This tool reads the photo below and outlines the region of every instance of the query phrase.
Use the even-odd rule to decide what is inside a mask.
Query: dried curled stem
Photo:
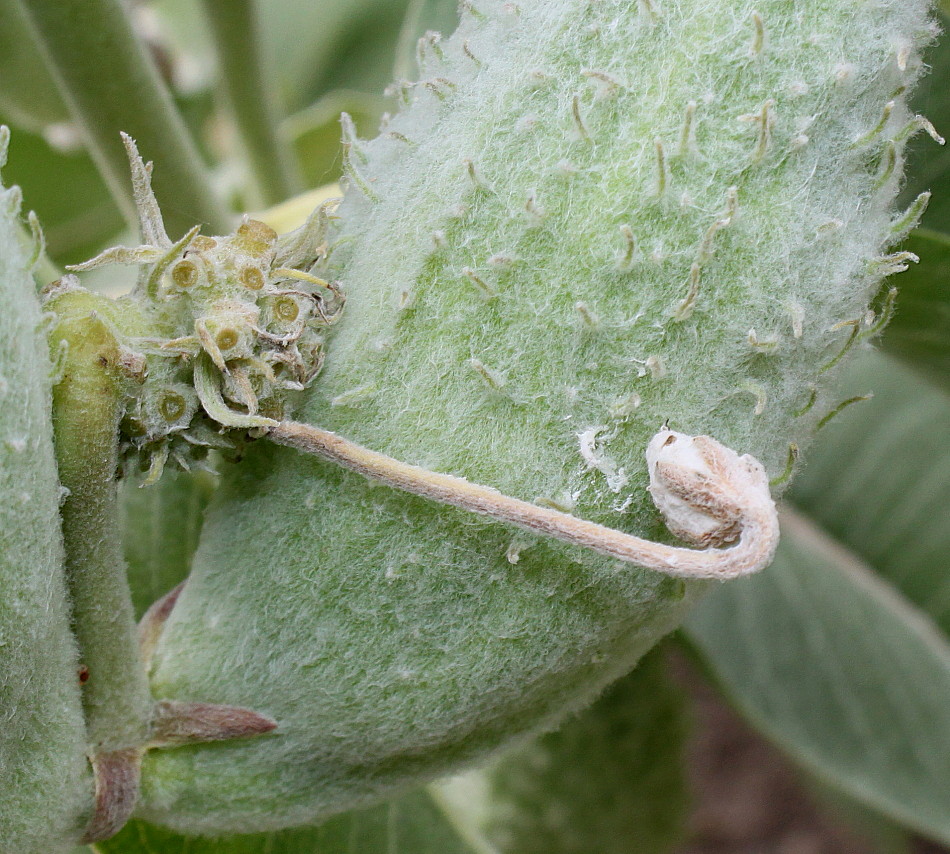
[[[777,512],[769,492],[768,480],[762,465],[750,455],[739,455],[709,437],[684,435],[664,428],[650,441],[646,453],[650,474],[650,492],[672,533],[702,549],[685,548],[656,543],[552,509],[503,495],[497,490],[456,477],[413,466],[368,449],[325,430],[295,422],[282,422],[267,434],[273,441],[326,459],[392,487],[590,549],[601,554],[675,577],[728,579],[756,572],[771,563],[779,537]],[[727,549],[716,547],[734,541]]]

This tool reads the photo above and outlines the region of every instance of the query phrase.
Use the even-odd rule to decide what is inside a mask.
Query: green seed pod
[[[92,807],[93,785],[86,754],[87,742],[80,697],[79,662],[70,626],[63,571],[63,551],[59,523],[59,490],[50,419],[50,366],[29,264],[18,234],[19,190],[0,188],[0,495],[0,673],[0,778],[3,782],[0,800],[0,851],[10,854],[42,854],[72,850]],[[0,167],[5,163],[7,130],[0,127]]]
[[[663,422],[755,456],[777,482],[836,402],[823,391],[841,356],[879,328],[869,321],[883,275],[902,267],[907,256],[885,254],[896,233],[892,208],[908,129],[920,127],[903,100],[922,67],[916,51],[934,35],[925,0],[647,2],[643,0],[521,0],[467,4],[461,28],[404,94],[409,106],[370,144],[350,140],[346,166],[350,183],[334,255],[350,304],[303,414],[313,423],[405,462],[455,475],[625,531],[669,538],[648,495],[644,449]],[[245,831],[308,822],[476,760],[584,705],[675,625],[704,585],[678,581],[368,483],[360,476],[280,450],[255,447],[226,483],[206,523],[195,566],[156,653],[152,685],[157,696],[251,705],[280,722],[275,734],[251,743],[155,753],[145,763],[143,816],[188,831]]]

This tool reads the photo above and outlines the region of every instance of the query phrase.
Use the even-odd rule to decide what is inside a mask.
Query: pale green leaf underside
[[[100,854],[492,854],[486,847],[473,847],[460,833],[430,796],[422,790],[372,808],[344,814],[318,827],[303,827],[280,832],[219,838],[186,837],[134,820],[117,836],[93,847]]]
[[[841,388],[845,397],[874,390],[874,399],[843,413],[827,426],[790,494],[791,500],[900,590],[913,603],[950,635],[950,392],[927,381],[906,366],[879,354],[869,354],[845,374]]]
[[[688,630],[726,692],[755,725],[833,787],[917,829],[946,840],[950,834],[950,647],[940,629],[950,629],[950,456],[950,397],[895,359],[880,354],[867,354],[842,376],[840,391],[844,396],[875,390],[875,399],[842,414],[828,426],[790,496],[812,522],[791,521],[775,565],[756,579],[720,588],[696,611]]]
[[[147,488],[140,488],[141,478],[131,478],[123,483],[120,495],[124,551],[136,614],[140,617],[151,604],[185,579],[200,534],[205,507],[214,489],[214,477],[206,472],[190,473],[168,470],[159,482]]]
[[[754,725],[816,775],[856,798],[924,833],[944,841],[950,841],[950,648],[942,635],[865,566],[802,517],[789,515],[784,521],[783,542],[774,566],[757,576],[720,587],[696,609],[686,629],[726,693]]]

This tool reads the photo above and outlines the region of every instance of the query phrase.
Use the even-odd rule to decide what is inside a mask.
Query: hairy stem
[[[138,140],[144,151],[159,163],[155,185],[157,195],[165,202],[171,234],[181,234],[196,223],[207,224],[212,230],[227,231],[230,217],[210,181],[196,149],[171,98],[143,44],[138,40],[120,0],[20,0],[30,19],[40,49],[82,133],[87,146],[119,206],[132,226],[137,224],[136,212],[128,186],[128,166],[120,134],[122,130]]]
[[[587,548],[601,554],[676,577],[728,579],[759,571],[771,562],[779,537],[777,514],[766,487],[740,495],[739,513],[736,520],[740,533],[739,542],[728,548],[691,549],[656,543],[558,511],[506,496],[492,488],[404,463],[351,442],[325,430],[294,422],[282,422],[267,433],[273,441],[327,459],[353,471],[401,490],[517,526],[527,530]],[[735,495],[730,495],[729,510],[734,506]],[[708,493],[701,497],[708,503]]]
[[[300,188],[300,178],[290,152],[278,137],[277,118],[274,107],[276,87],[272,83],[262,54],[256,3],[252,0],[204,0],[204,5],[216,46],[221,82],[242,137],[258,187],[262,204],[271,205],[286,199]]]
[[[116,473],[120,403],[118,380],[120,350],[106,321],[96,312],[102,298],[82,291],[63,293],[53,299],[58,321],[50,335],[54,352],[65,347],[66,357],[62,378],[53,391],[54,438],[61,484],[68,490],[62,509],[62,526],[66,555],[66,579],[72,607],[72,623],[84,676],[83,706],[97,784],[97,809],[89,829],[88,840],[110,834],[127,819],[123,804],[134,805],[138,776],[138,757],[148,738],[152,701],[139,653],[133,608],[125,571],[118,521]]]

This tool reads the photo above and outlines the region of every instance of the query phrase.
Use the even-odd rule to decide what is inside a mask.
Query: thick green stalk
[[[221,83],[238,126],[249,158],[262,203],[268,205],[283,201],[300,188],[300,179],[288,148],[282,144],[277,133],[277,117],[273,108],[275,90],[262,55],[256,4],[253,0],[203,0],[216,45]]]
[[[59,321],[51,334],[51,345],[66,352],[62,378],[53,390],[54,438],[61,484],[69,491],[62,506],[62,523],[66,554],[67,583],[72,605],[72,619],[84,676],[83,702],[92,753],[101,754],[145,745],[152,702],[144,669],[139,658],[136,626],[126,575],[119,529],[116,479],[120,401],[119,375],[120,349],[106,321],[97,311],[103,299],[87,292],[73,291],[55,297],[54,308]]]
[[[124,131],[137,140],[142,150],[157,161],[155,191],[165,205],[169,229],[173,235],[181,234],[196,223],[207,224],[212,230],[227,231],[229,214],[213,188],[196,149],[153,63],[135,34],[119,0],[20,0],[32,23],[41,50],[101,172],[131,225],[138,225],[128,179],[128,163],[119,132]]]

